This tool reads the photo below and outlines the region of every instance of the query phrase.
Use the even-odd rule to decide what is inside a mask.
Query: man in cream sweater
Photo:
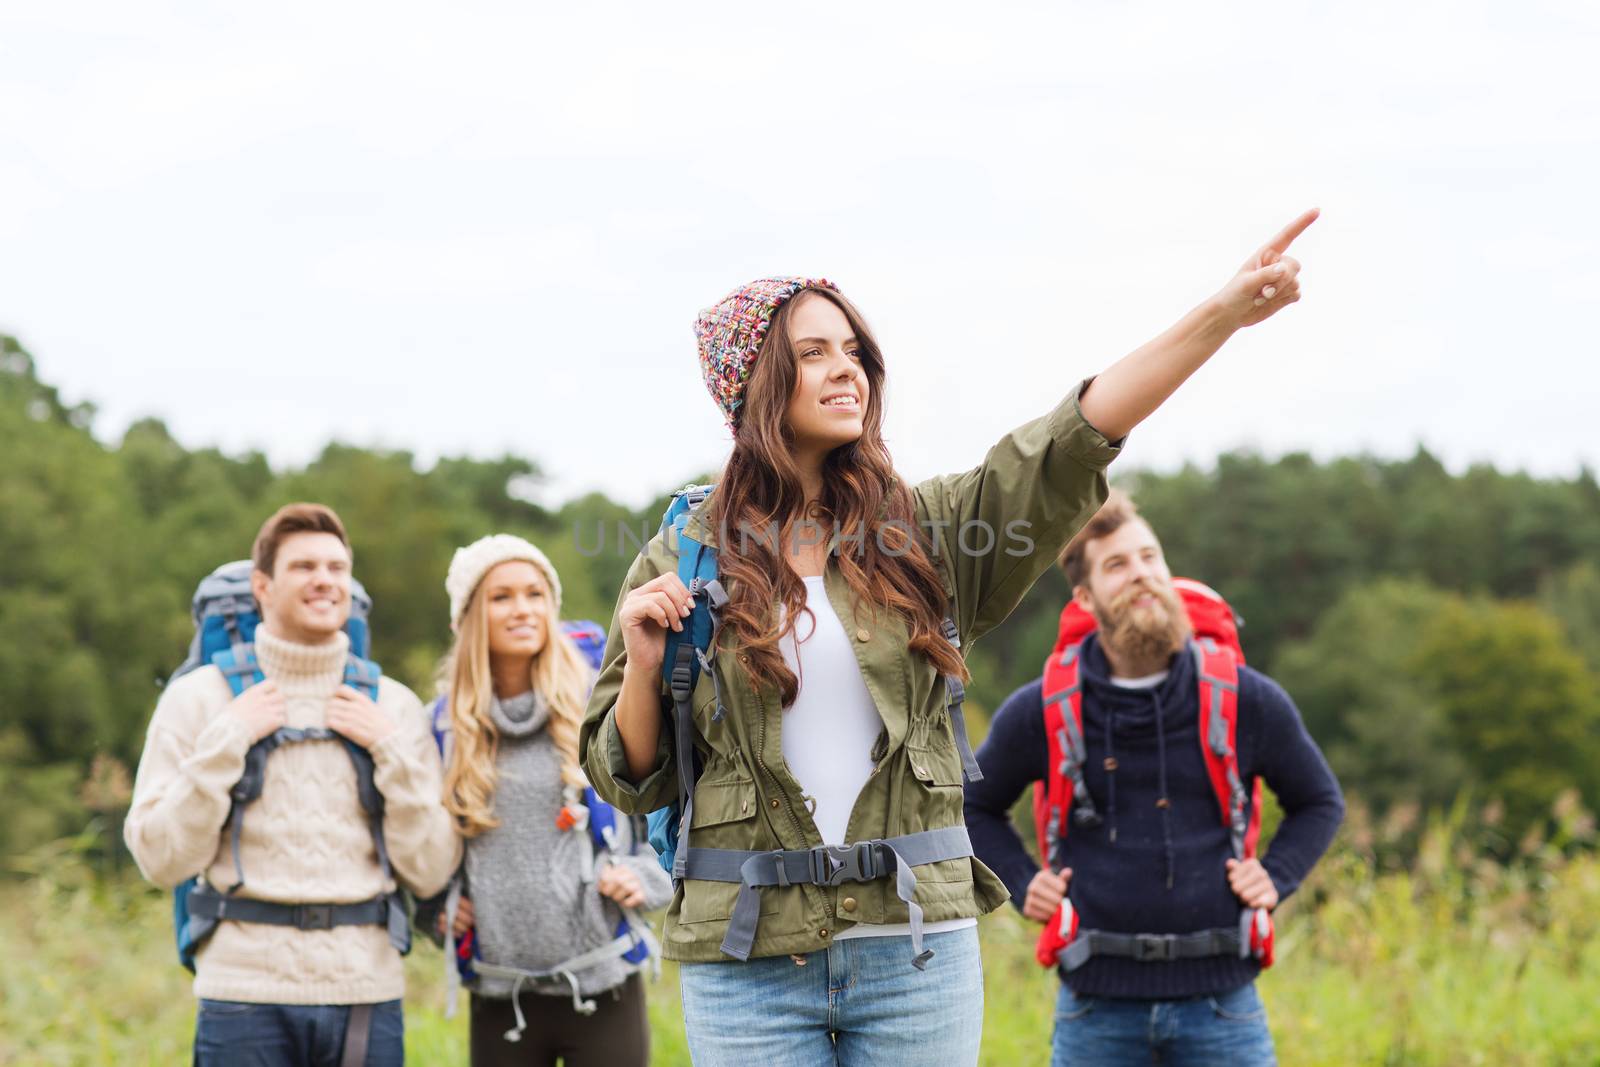
[[[416,695],[384,676],[375,702],[343,682],[350,644],[343,628],[350,613],[351,551],[343,526],[330,508],[293,503],[267,520],[253,545],[252,590],[262,612],[253,647],[263,680],[235,698],[220,669],[209,665],[177,679],[162,695],[150,725],[125,826],[126,843],[146,878],[170,888],[197,874],[220,891],[237,882],[229,834],[230,790],[242,775],[251,745],[282,728],[329,728],[371,753],[374,783],[384,799],[383,836],[394,877],[424,898],[440,892],[460,860],[461,843],[441,799],[440,763]],[[288,1065],[401,1064],[403,963],[383,924],[354,922],[317,928],[223,918],[197,953],[194,993],[200,999],[194,1062]],[[383,872],[350,755],[337,738],[282,745],[267,759],[261,797],[249,805],[237,857],[248,878],[236,896],[281,904],[359,904],[380,899],[396,888]]]

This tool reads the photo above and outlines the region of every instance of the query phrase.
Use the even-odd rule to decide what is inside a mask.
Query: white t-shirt
[[[1122,688],[1133,689],[1150,689],[1155,688],[1162,684],[1171,673],[1167,669],[1152,674],[1134,678],[1130,678],[1111,675],[1110,680],[1112,684]]]
[[[815,803],[811,814],[823,842],[834,845],[847,844],[846,830],[856,800],[875,767],[870,753],[884,725],[862,676],[850,637],[827,598],[823,576],[804,577],[809,613],[798,618],[794,631],[780,639],[780,652],[800,683],[795,702],[782,712],[781,743],[784,760],[805,795]],[[909,924],[859,924],[835,937],[910,935]],[[924,924],[925,934],[976,926],[974,917]]]

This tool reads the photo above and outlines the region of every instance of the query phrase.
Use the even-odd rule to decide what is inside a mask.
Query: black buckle
[[[686,640],[678,648],[670,678],[670,691],[675,702],[682,704],[690,700],[692,683],[692,657],[695,650],[692,643]]]
[[[1137,935],[1135,942],[1136,949],[1134,958],[1141,962],[1167,961],[1176,959],[1177,935],[1172,934],[1162,935]]]
[[[877,869],[875,849],[870,841],[851,845],[838,846],[828,845],[819,846],[810,850],[812,876],[814,884],[825,886],[837,886],[847,881],[864,882],[880,877],[882,872]]]
[[[333,928],[333,904],[301,904],[295,908],[295,925],[302,930],[327,930]]]
[[[279,744],[335,739],[339,736],[333,730],[323,727],[283,727],[276,731],[275,736]]]

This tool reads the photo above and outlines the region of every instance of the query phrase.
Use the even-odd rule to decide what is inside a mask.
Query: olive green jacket
[[[1079,387],[1052,411],[1004,436],[973,471],[923,481],[912,490],[917,521],[936,541],[937,557],[964,649],[1003,620],[1107,496],[1105,468],[1119,451],[1080,416]],[[908,650],[908,628],[899,616],[857,605],[832,556],[824,580],[831,606],[853,634],[860,672],[884,722],[888,743],[850,813],[848,840],[854,842],[958,825],[963,821],[962,771],[947,712],[944,679],[926,658]],[[747,850],[800,850],[822,845],[799,785],[784,763],[780,739],[783,717],[777,692],[753,689],[732,648],[723,647],[715,661],[727,714],[715,722],[713,681],[702,671],[693,695],[694,720],[705,767],[695,791],[690,836],[694,847]],[[614,713],[626,659],[617,613],[613,613],[603,666],[580,735],[581,760],[598,794],[627,813],[644,813],[675,802],[677,787],[670,700],[663,684],[661,736],[653,769],[640,782],[631,781]],[[760,888],[761,911],[752,957],[805,953],[827,947],[832,935],[857,923],[907,922],[907,909],[895,896],[892,877],[873,882]],[[739,884],[685,879],[668,907],[663,940],[665,957],[682,961],[717,961]],[[974,857],[917,866],[916,898],[929,922],[976,916],[998,908],[1009,897],[999,878]],[[676,543],[660,534],[639,554],[626,579],[617,610],[630,590],[677,568]],[[708,547],[716,541],[700,520],[704,507],[691,517],[689,532]],[[834,551],[853,551],[845,540]]]

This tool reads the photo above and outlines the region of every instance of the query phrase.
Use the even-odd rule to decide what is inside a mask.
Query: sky
[[[536,498],[551,505],[595,488],[634,505],[719,465],[731,442],[699,378],[691,325],[696,313],[751,277],[801,273],[830,277],[867,315],[889,363],[886,438],[901,472],[912,479],[973,466],[993,442],[1216,292],[1254,249],[1307,206],[1324,214],[1290,252],[1304,264],[1301,303],[1237,336],[1131,438],[1120,466],[1168,469],[1234,448],[1406,457],[1422,444],[1456,470],[1479,461],[1561,477],[1600,463],[1600,75],[1600,7],[1590,3],[1192,3],[779,4],[0,3],[0,330],[17,335],[67,401],[97,404],[96,434],[113,443],[134,419],[159,416],[185,446],[264,450],[276,465],[304,464],[330,440],[411,451],[424,467],[442,455],[530,456],[549,476]]]

